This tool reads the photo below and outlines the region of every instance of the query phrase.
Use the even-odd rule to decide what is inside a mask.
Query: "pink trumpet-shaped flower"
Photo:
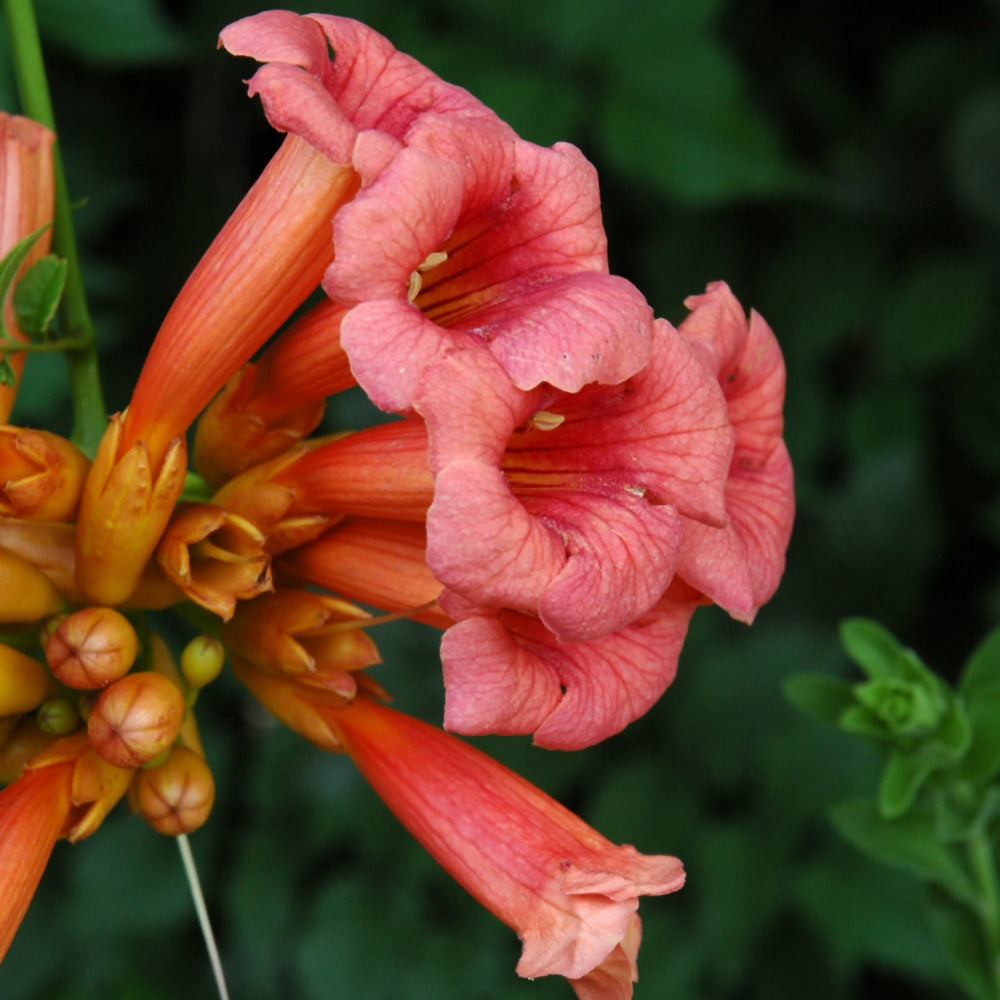
[[[626,1000],[631,996],[641,929],[637,912],[639,896],[676,892],[684,883],[682,862],[671,856],[644,856],[631,847],[614,845],[543,792],[472,747],[427,724],[384,707],[362,693],[348,702],[317,677],[294,679],[268,674],[238,660],[234,665],[240,678],[274,714],[322,747],[346,751],[381,798],[451,876],[519,935],[524,945],[517,972],[526,978],[559,974],[569,979],[582,1000]]]
[[[526,142],[464,90],[447,84],[367,27],[343,18],[272,11],[233,24],[221,34],[227,50],[265,62],[250,82],[250,94],[260,94],[272,125],[304,139],[335,162],[351,164],[362,181],[359,193],[338,212],[334,225],[336,256],[323,281],[326,292],[339,304],[353,307],[343,321],[342,340],[359,382],[382,409],[408,412],[422,371],[451,347],[485,343],[516,385],[527,390],[544,382],[571,392],[592,381],[617,383],[638,371],[648,360],[652,313],[640,293],[626,281],[609,275],[595,170],[574,147],[561,143],[548,150]]]

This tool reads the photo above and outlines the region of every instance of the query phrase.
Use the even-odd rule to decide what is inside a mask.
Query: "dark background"
[[[873,788],[879,763],[865,750],[795,714],[781,696],[781,680],[801,670],[848,671],[835,628],[846,614],[878,618],[948,678],[999,614],[1000,340],[996,332],[1000,225],[1000,3],[959,0],[948,5],[772,0],[505,0],[347,0],[335,11],[365,20],[447,79],[466,86],[534,142],[575,141],[600,169],[613,269],[637,282],[661,315],[679,322],[685,297],[720,277],[772,323],[788,362],[787,438],[796,464],[799,513],[782,590],[749,631],[713,609],[699,612],[673,688],[647,717],[604,745],[570,756],[535,750],[524,740],[479,741],[615,839],[685,859],[690,883],[679,895],[646,901],[638,997],[684,1000],[777,1000],[957,996],[922,914],[917,885],[858,856],[832,833],[825,810],[838,799]],[[221,793],[214,817],[193,839],[234,997],[240,1000],[407,1000],[570,997],[565,983],[516,979],[517,939],[440,873],[342,759],[325,756],[270,722],[227,678],[204,696],[198,710]],[[219,28],[260,8],[240,0],[37,0],[103,359],[109,410],[125,406],[143,357],[172,296],[279,142],[241,84],[253,66],[214,50]],[[199,1000],[212,995],[211,979],[174,846],[121,811],[87,844],[61,846],[0,976],[5,1000]],[[437,721],[442,701],[433,632],[393,625],[375,633],[387,664],[375,674],[396,694],[396,707]],[[33,357],[14,421],[68,430],[70,417],[60,359]],[[0,107],[18,107],[9,73],[0,71]],[[356,419],[351,399],[333,409],[337,421]],[[0,67],[10,66],[6,37],[0,32]]]

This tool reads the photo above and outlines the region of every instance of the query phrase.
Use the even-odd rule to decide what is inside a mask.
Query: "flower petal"
[[[581,749],[613,735],[650,709],[672,682],[688,625],[697,603],[687,598],[664,597],[643,617],[615,633],[587,642],[559,642],[538,620],[506,612],[498,617],[473,616],[448,629],[441,644],[446,690],[445,727],[465,735],[534,733],[535,744],[551,749]]]

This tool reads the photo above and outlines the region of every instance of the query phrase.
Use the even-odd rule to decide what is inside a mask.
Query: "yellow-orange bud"
[[[200,635],[189,642],[181,654],[180,663],[182,674],[189,687],[195,690],[199,690],[217,678],[221,672],[225,659],[225,649],[219,639],[209,635]]]
[[[66,616],[51,635],[46,646],[46,657],[50,667],[59,680],[71,687],[84,690],[96,690],[104,687],[128,673],[135,661],[138,651],[138,638],[132,626],[120,612],[104,607],[88,607]]]
[[[78,506],[85,478],[90,467],[90,460],[69,441],[52,433],[0,425],[0,515],[43,521],[66,521],[72,519]]]
[[[178,745],[173,748],[163,765],[139,771],[130,793],[132,804],[155,831],[170,836],[193,832],[203,825],[211,813],[215,796],[215,783],[209,766],[198,754],[186,747]]]
[[[119,768],[134,768],[150,762],[170,747],[178,736],[185,713],[184,697],[179,688],[164,676],[154,672],[142,672],[125,676],[106,689],[95,704],[88,721],[88,734],[92,745],[105,760]]]
[[[35,710],[50,693],[52,682],[50,675],[40,663],[24,653],[5,645],[0,645],[0,717],[21,715]]]
[[[22,558],[4,550],[0,550],[0,624],[28,623],[37,621],[61,610],[63,601],[55,587],[39,569]]]

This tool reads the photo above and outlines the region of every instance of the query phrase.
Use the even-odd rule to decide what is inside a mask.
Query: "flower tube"
[[[275,715],[326,750],[346,751],[381,798],[451,876],[520,936],[524,946],[516,971],[522,976],[565,975],[582,1000],[622,1000],[631,996],[641,928],[637,914],[639,896],[676,892],[684,883],[682,862],[671,856],[644,856],[632,847],[614,845],[543,792],[472,747],[427,724],[384,707],[362,693],[348,701],[322,686],[267,674],[244,663],[236,663],[237,675]]]

